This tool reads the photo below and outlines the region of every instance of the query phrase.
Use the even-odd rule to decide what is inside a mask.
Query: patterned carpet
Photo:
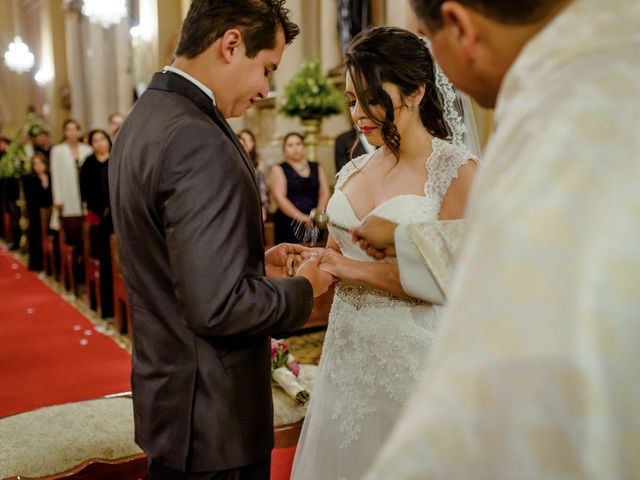
[[[291,352],[295,357],[298,363],[303,364],[313,364],[318,365],[325,335],[325,329],[308,333],[304,333],[296,336],[286,337],[283,341],[289,345]]]

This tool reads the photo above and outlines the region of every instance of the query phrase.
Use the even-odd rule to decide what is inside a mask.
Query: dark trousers
[[[270,480],[270,472],[271,456],[269,455],[266,460],[253,465],[246,466],[230,470],[214,472],[186,472],[175,470],[160,463],[150,458],[148,480]]]

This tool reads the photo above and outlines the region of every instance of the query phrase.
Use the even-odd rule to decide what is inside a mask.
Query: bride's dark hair
[[[425,86],[425,93],[419,106],[420,117],[425,128],[435,137],[446,139],[448,135],[443,115],[443,108],[438,98],[432,57],[424,42],[414,34],[404,29],[393,27],[374,27],[362,31],[352,39],[345,52],[345,61],[347,69],[353,81],[358,100],[368,118],[379,126],[386,146],[398,157],[400,146],[400,135],[394,122],[395,112],[391,97],[383,88],[383,83],[387,82],[395,85],[399,88],[402,106],[406,106],[405,99],[412,94],[421,86]],[[383,115],[371,111],[371,105],[379,105],[383,107]]]

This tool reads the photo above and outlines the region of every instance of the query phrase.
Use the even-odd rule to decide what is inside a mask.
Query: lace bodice
[[[334,411],[334,415],[341,423],[343,444],[347,445],[358,436],[359,429],[358,420],[375,410],[375,403],[371,394],[378,388],[383,388],[392,399],[402,403],[407,398],[411,386],[418,378],[422,358],[432,340],[442,309],[416,301],[403,300],[385,292],[362,286],[339,284],[337,288],[321,365],[331,381],[344,394]],[[424,195],[407,194],[394,197],[379,205],[367,215],[376,215],[400,224],[437,220],[443,199],[460,166],[472,157],[466,150],[435,138],[432,143],[433,151],[425,163],[428,179],[424,187]],[[341,190],[343,184],[369,161],[373,154],[366,154],[346,165],[339,173],[335,192],[328,205],[328,216],[334,223],[351,228],[361,222],[356,216],[347,197]],[[375,261],[352,242],[350,232],[330,226],[330,232],[339,245],[344,255],[355,260],[368,262]],[[396,263],[395,257],[382,260]],[[346,371],[344,366],[349,364],[353,366]]]
[[[425,163],[428,177],[424,187],[424,196],[412,194],[399,195],[388,200],[374,208],[367,216],[374,215],[399,223],[415,223],[437,219],[443,199],[453,179],[457,177],[458,169],[470,159],[477,162],[477,158],[465,149],[451,144],[438,138],[434,138],[432,142],[432,152]],[[327,211],[330,219],[336,224],[349,228],[355,227],[361,222],[356,216],[346,196],[341,189],[344,183],[353,175],[363,168],[375,152],[358,157],[345,165],[338,174],[334,194],[328,204]],[[358,260],[372,261],[357,245],[352,243],[350,233],[333,227],[330,223],[329,230],[332,236],[337,242],[345,256]]]

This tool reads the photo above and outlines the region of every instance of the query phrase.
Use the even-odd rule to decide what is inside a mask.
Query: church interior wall
[[[169,63],[178,40],[180,25],[188,9],[190,0],[128,0],[130,16],[108,30],[90,22],[80,12],[82,0],[9,0],[0,2],[0,41],[4,49],[13,37],[12,4],[18,5],[21,30],[36,59],[36,65],[30,73],[14,74],[3,64],[0,70],[0,120],[3,135],[15,131],[25,120],[27,109],[30,105],[51,124],[53,141],[58,141],[62,120],[69,116],[77,118],[86,129],[97,127],[105,128],[108,115],[115,111],[127,112],[132,106],[136,92],[140,93],[153,73]],[[256,133],[262,156],[267,166],[281,161],[281,139],[288,131],[303,131],[300,121],[277,114],[275,109],[287,83],[307,59],[318,58],[324,72],[339,70],[342,60],[337,21],[338,2],[333,0],[286,0],[294,21],[302,27],[300,37],[288,48],[272,81],[273,98],[250,110],[243,117],[229,121],[234,129],[250,128]],[[371,0],[371,24],[391,24],[417,31],[417,22],[408,1],[384,0]],[[333,138],[350,127],[350,120],[347,112],[324,119],[317,157],[331,180],[334,176],[333,155]],[[34,71],[49,65],[54,75],[49,83],[38,85],[33,78]],[[479,109],[476,113],[479,121],[481,140],[488,134],[491,121],[490,114]],[[133,39],[130,34],[130,26],[140,25],[140,35]],[[343,88],[342,74],[335,79],[339,88]]]

